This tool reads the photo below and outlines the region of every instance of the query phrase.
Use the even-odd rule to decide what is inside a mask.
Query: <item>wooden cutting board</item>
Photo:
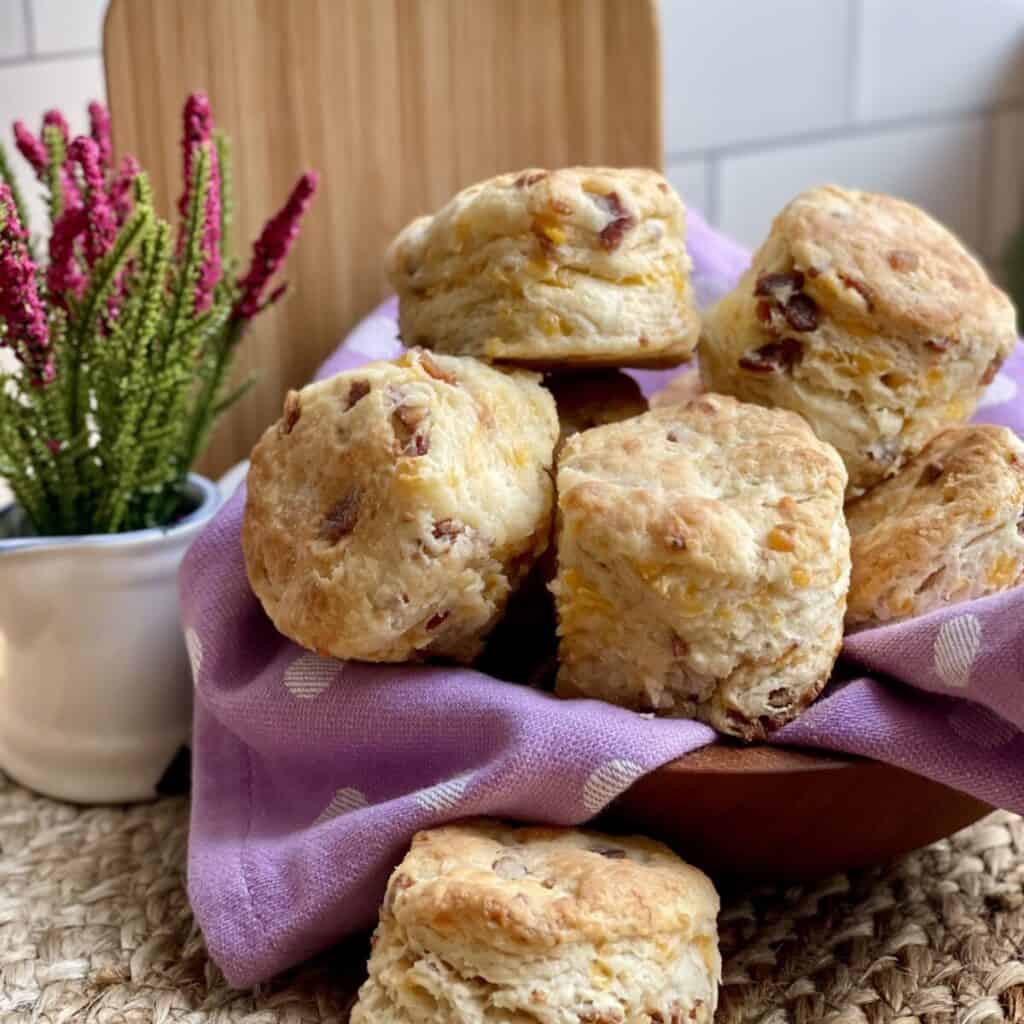
[[[437,207],[458,188],[493,174],[522,167],[591,164],[662,166],[660,45],[654,0],[111,0],[103,33],[107,86],[117,152],[134,152],[150,174],[160,209],[170,212],[181,187],[180,114],[187,93],[198,88],[209,92],[217,124],[232,136],[238,216],[234,237],[240,255],[306,167],[321,171],[322,185],[286,273],[293,289],[287,302],[261,319],[244,342],[238,370],[259,369],[261,382],[223,421],[201,469],[214,477],[244,456],[267,424],[277,418],[286,388],[302,384],[345,333],[387,293],[381,260],[389,239],[412,217]]]

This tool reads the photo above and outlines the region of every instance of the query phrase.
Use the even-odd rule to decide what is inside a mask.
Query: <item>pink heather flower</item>
[[[111,124],[109,112],[103,104],[93,101],[88,106],[88,110],[90,122],[90,133],[99,150],[100,165],[106,170],[111,167],[112,159]]]
[[[74,206],[66,209],[54,224],[49,243],[49,261],[46,272],[47,291],[51,301],[66,306],[64,296],[69,293],[79,298],[86,282],[78,263],[75,250],[77,238],[88,230],[88,217],[83,206]]]
[[[119,169],[110,186],[109,194],[118,226],[122,225],[131,211],[133,204],[132,189],[134,181],[141,171],[140,165],[134,156],[129,155],[123,158]]]
[[[318,176],[315,172],[308,172],[299,179],[285,205],[265,226],[253,249],[253,259],[248,272],[239,282],[241,293],[232,314],[236,320],[249,320],[261,310],[261,298],[270,279],[282,264],[298,234],[300,221],[303,214],[317,188]],[[272,296],[272,302],[280,297],[280,290]]]
[[[91,268],[108,251],[116,236],[117,226],[113,208],[105,188],[104,176],[99,160],[99,147],[91,138],[79,136],[70,144],[69,151],[70,159],[81,167],[86,189],[85,210],[87,218],[85,253],[87,263]]]
[[[46,440],[45,444],[50,453],[56,455],[61,450],[62,444],[59,440],[51,438]]]
[[[44,128],[48,126],[56,126],[60,131],[63,141],[66,150],[69,142],[70,132],[68,124],[62,113],[56,109],[51,109],[46,112],[43,117],[43,124]]]
[[[210,307],[215,287],[220,281],[222,272],[220,250],[221,220],[220,187],[220,176],[217,152],[212,142],[208,141],[206,145],[210,156],[210,173],[204,215],[202,242],[203,261],[196,288],[195,309],[196,313],[203,312]]]
[[[4,343],[11,347],[28,372],[33,386],[41,387],[53,379],[53,366],[46,315],[38,294],[35,265],[28,253],[25,242],[26,232],[20,223],[10,189],[7,185],[0,185],[0,318],[5,321],[7,328]]]
[[[181,144],[183,155],[183,190],[177,206],[182,217],[187,217],[191,195],[192,178],[194,170],[195,157],[198,147],[208,143],[212,137],[213,125],[211,109],[206,93],[200,91],[190,95],[185,104],[183,112],[183,135]]]
[[[44,177],[48,162],[48,156],[46,148],[42,141],[28,130],[24,123],[17,120],[14,124],[14,133],[16,145],[19,151],[32,167],[37,176],[41,179]]]

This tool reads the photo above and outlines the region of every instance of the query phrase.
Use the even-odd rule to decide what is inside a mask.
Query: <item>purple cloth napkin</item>
[[[190,898],[213,958],[236,987],[261,981],[374,921],[387,876],[415,831],[471,814],[569,825],[587,821],[644,773],[714,740],[712,729],[692,721],[658,720],[594,701],[565,701],[467,669],[341,663],[305,652],[275,632],[247,584],[239,538],[244,502],[244,486],[225,506],[188,553],[181,575],[182,614],[196,682],[194,793],[189,858]],[[1024,587],[1012,592],[950,608],[908,623],[861,633],[846,641],[840,678],[815,705],[773,737],[773,742],[849,752],[892,763],[966,791],[990,803],[1024,813]],[[730,288],[748,262],[747,254],[691,214],[690,246],[699,298],[708,303]],[[322,369],[321,376],[399,352],[393,299],[361,323]],[[1020,346],[986,394],[978,418],[1024,430],[1024,403],[1016,399],[1024,375],[1024,351]],[[648,392],[665,384],[667,373],[637,373]]]

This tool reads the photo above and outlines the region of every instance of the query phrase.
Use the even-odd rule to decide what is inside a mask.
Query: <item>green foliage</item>
[[[81,296],[45,296],[55,376],[46,387],[34,386],[25,372],[0,370],[0,473],[40,535],[79,535],[133,530],[169,524],[181,513],[186,476],[218,416],[240,393],[225,394],[234,350],[244,324],[231,316],[237,293],[233,274],[224,274],[207,308],[197,314],[197,288],[203,255],[204,212],[211,181],[209,150],[202,149],[197,156],[177,256],[170,226],[156,215],[146,177],[135,179],[133,206],[106,254],[90,270],[79,260],[88,282]],[[65,150],[59,132],[47,128],[43,137],[52,161],[45,182],[51,220],[64,209],[60,172]],[[10,172],[0,157],[0,176]]]

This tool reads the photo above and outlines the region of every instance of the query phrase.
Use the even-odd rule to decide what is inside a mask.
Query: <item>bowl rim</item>
[[[216,483],[197,473],[189,473],[187,479],[185,493],[196,501],[196,507],[182,518],[169,525],[121,533],[59,536],[40,536],[0,537],[0,557],[7,557],[18,553],[46,549],[97,548],[131,549],[166,542],[176,542],[184,535],[194,533],[214,515],[221,503],[222,495]],[[18,507],[13,501],[0,508],[0,521]]]

